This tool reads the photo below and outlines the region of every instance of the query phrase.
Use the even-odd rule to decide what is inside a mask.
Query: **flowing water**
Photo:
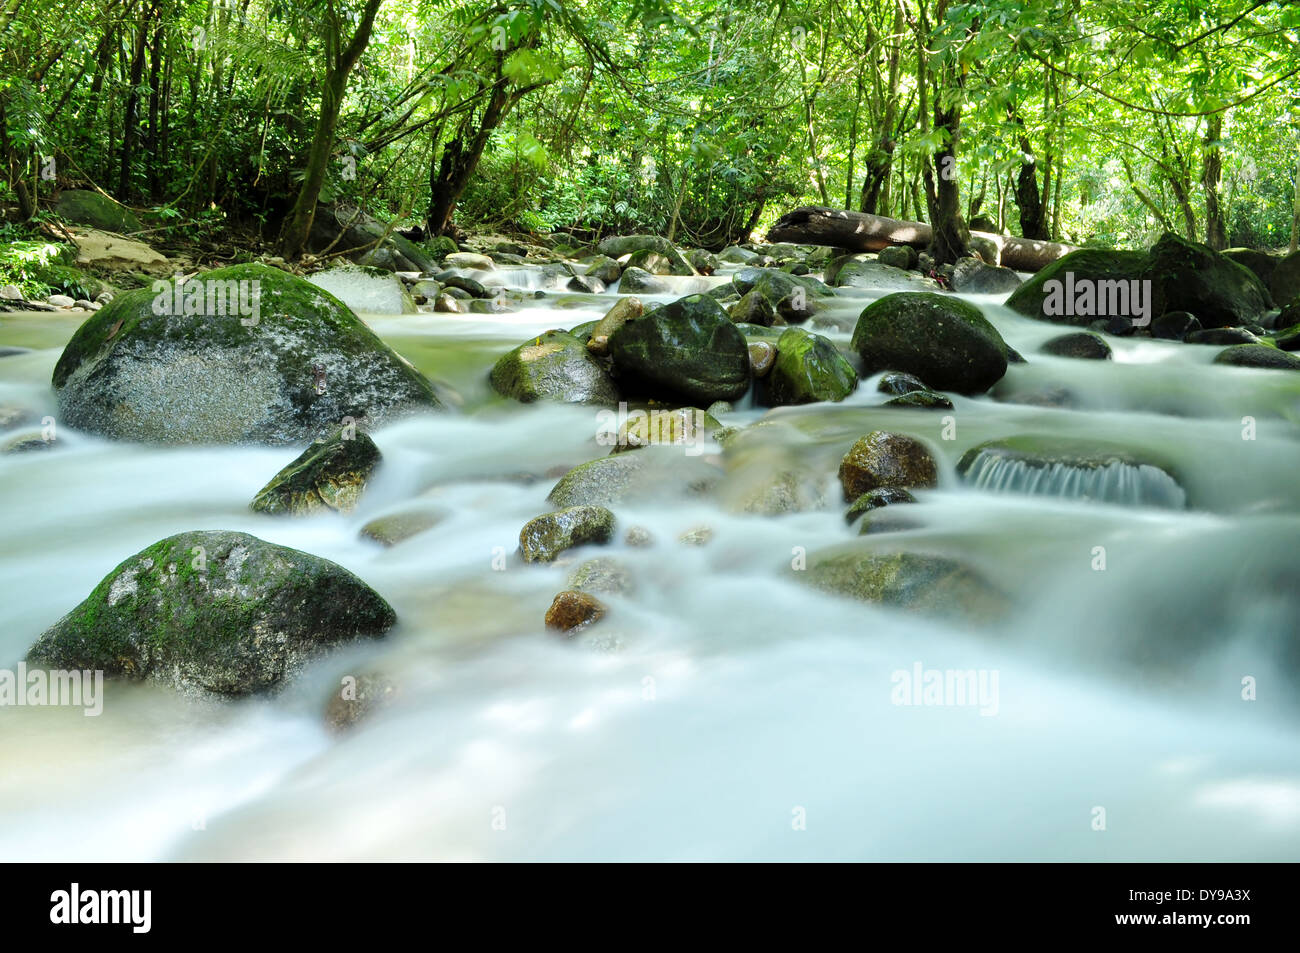
[[[485,376],[495,358],[528,336],[598,318],[615,298],[550,291],[510,315],[362,315],[379,334],[455,397],[458,412],[404,420],[374,433],[385,462],[354,515],[285,520],[251,514],[248,500],[298,449],[118,445],[60,429],[53,450],[0,456],[3,526],[0,668],[14,668],[38,634],[84,598],[116,563],[162,537],[187,529],[235,529],[338,561],[390,600],[401,620],[385,640],[336,653],[308,667],[280,696],[226,703],[189,700],[152,685],[111,684],[99,718],[71,708],[0,708],[0,859],[862,859],[1293,860],[1300,857],[1300,712],[1296,703],[1300,584],[1300,375],[1212,366],[1216,348],[1113,338],[1113,362],[1074,361],[1035,353],[1058,329],[1011,315],[995,298],[972,298],[1030,363],[1014,366],[990,396],[954,399],[953,412],[885,409],[872,378],[844,403],[769,411],[741,401],[723,424],[764,423],[727,455],[728,484],[714,497],[618,505],[619,542],[550,567],[513,561],[520,525],[549,508],[544,499],[563,468],[601,455],[594,408],[508,405],[490,393]],[[960,557],[1014,598],[1012,615],[994,624],[945,620],[843,600],[799,584],[797,554],[854,540],[884,552],[907,550]],[[845,522],[834,470],[849,444],[872,429],[901,429],[925,440],[940,458],[940,489],[919,492],[906,529],[859,538]],[[955,471],[962,454],[979,443],[1027,434],[1122,445],[1166,462],[1157,475],[1121,463],[1107,472]],[[0,315],[0,345],[34,349],[0,360],[0,402],[54,415],[50,375],[76,316]],[[544,630],[543,614],[577,562],[595,553],[617,557],[637,583],[588,634],[568,642]],[[322,710],[345,674],[377,671],[398,684],[398,700],[341,736],[326,729]],[[778,470],[798,473],[816,506],[774,517],[745,513],[727,493]],[[900,704],[899,684],[928,671],[981,673],[979,703]],[[357,535],[364,522],[415,504],[441,516],[435,527],[387,550]],[[812,325],[843,344],[869,295],[848,292]],[[534,268],[505,268],[495,279],[531,294],[545,285]],[[620,531],[636,524],[652,533],[653,546],[628,547]],[[684,545],[678,537],[707,525],[707,545]]]

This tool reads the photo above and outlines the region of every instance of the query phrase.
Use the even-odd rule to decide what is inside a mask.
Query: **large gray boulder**
[[[207,273],[177,289],[174,281],[157,281],[153,287],[120,295],[81,325],[67,345],[52,374],[62,421],[68,426],[114,439],[169,444],[301,443],[351,419],[375,424],[440,405],[431,385],[412,365],[389,348],[343,304],[323,289],[275,269],[256,264],[234,266]]]

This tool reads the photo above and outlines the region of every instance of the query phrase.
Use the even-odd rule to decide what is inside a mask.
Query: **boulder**
[[[623,294],[663,294],[670,293],[671,289],[668,283],[635,266],[624,268],[619,282],[618,293]]]
[[[527,562],[551,562],[565,550],[589,543],[607,543],[613,536],[615,521],[614,514],[605,507],[597,505],[576,505],[537,517],[525,524],[519,535],[520,551]]]
[[[1215,357],[1214,363],[1227,366],[1285,370],[1300,370],[1300,359],[1287,351],[1261,344],[1243,344],[1227,347]]]
[[[379,637],[394,625],[397,617],[387,602],[350,572],[329,561],[238,532],[195,531],[170,536],[124,561],[103,579],[89,597],[41,636],[28,654],[28,662],[52,669],[102,670],[109,677],[157,681],[182,689],[237,696],[278,688],[309,659],[337,645],[358,639]]]
[[[852,337],[852,346],[862,358],[864,377],[886,369],[914,374],[932,388],[968,394],[983,393],[1004,376],[1007,368],[1007,344],[975,306],[954,297],[931,293],[904,292],[887,295],[865,308],[859,318]]]
[[[936,463],[928,448],[920,441],[907,435],[880,431],[874,431],[855,442],[841,462],[838,473],[845,501],[851,503],[867,492],[884,487],[911,488],[927,488],[937,486],[938,472]]]
[[[609,337],[609,353],[624,387],[658,399],[676,399],[706,405],[715,400],[734,400],[744,395],[749,387],[749,359],[745,337],[714,298],[704,295],[691,295],[627,320]]]
[[[1000,294],[1012,292],[1021,285],[1022,280],[1016,272],[1009,268],[988,264],[974,257],[962,257],[955,263],[951,280],[952,290],[963,293]]]
[[[239,265],[207,273],[177,289],[174,281],[158,281],[152,288],[121,294],[83,323],[67,345],[52,374],[62,422],[74,428],[114,439],[161,443],[293,443],[314,438],[349,419],[377,424],[411,413],[440,406],[429,382],[329,293],[301,279],[262,265]]]
[[[630,236],[612,236],[604,239],[597,245],[597,251],[601,254],[616,259],[635,252],[648,251],[657,252],[669,261],[671,275],[690,276],[696,273],[691,265],[671,241],[660,236],[644,235],[632,235]]]
[[[1268,287],[1275,304],[1284,307],[1300,299],[1300,251],[1296,251],[1279,260],[1268,279]]]
[[[857,373],[828,338],[797,328],[788,328],[779,338],[776,347],[776,358],[765,381],[764,395],[771,406],[843,400],[857,388]]]
[[[490,379],[493,389],[504,396],[525,403],[541,400],[599,404],[617,403],[619,396],[618,389],[600,361],[594,357],[582,340],[572,334],[559,330],[551,330],[522,344],[501,357],[492,368]]]
[[[1105,340],[1096,334],[1088,332],[1078,332],[1057,336],[1044,343],[1041,349],[1043,353],[1061,357],[1097,360],[1107,360],[1112,358],[1112,350]]]
[[[371,438],[365,433],[341,429],[329,437],[314,442],[303,453],[275,475],[256,495],[251,504],[252,511],[275,515],[306,515],[328,511],[347,513],[353,511],[368,481],[381,460],[381,454]]]
[[[942,556],[914,552],[880,553],[869,543],[861,542],[809,554],[806,570],[793,573],[796,579],[818,590],[882,606],[982,622],[993,622],[1005,615],[1011,606],[1008,597],[972,568],[958,561]]]
[[[125,235],[141,231],[143,227],[139,219],[128,209],[111,198],[98,192],[87,190],[65,189],[60,194],[55,207],[56,214],[65,221],[101,230]]]

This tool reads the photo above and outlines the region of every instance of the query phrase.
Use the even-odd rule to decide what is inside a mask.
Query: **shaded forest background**
[[[582,237],[644,231],[713,249],[745,239],[797,204],[819,204],[932,222],[939,232],[968,226],[1083,245],[1143,247],[1167,229],[1214,246],[1296,247],[1300,216],[1300,3],[1247,0],[993,0],[833,0],[756,3],[733,0],[413,0],[0,0],[0,198],[11,234],[43,218],[60,188],[98,188],[141,213],[154,237],[242,235],[294,256],[302,251],[318,204],[346,199],[385,220],[420,226],[430,235],[466,230],[569,231]]]

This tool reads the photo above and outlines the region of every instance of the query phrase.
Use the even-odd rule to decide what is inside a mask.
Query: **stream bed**
[[[781,515],[756,515],[723,493],[616,505],[616,541],[543,567],[512,560],[521,525],[544,511],[559,473],[603,454],[594,407],[512,404],[491,393],[486,376],[495,359],[530,336],[600,318],[616,297],[549,292],[508,314],[361,314],[380,337],[456,398],[456,412],[408,418],[372,432],[385,460],[354,513],[283,520],[249,512],[249,500],[301,448],[163,447],[111,442],[62,429],[51,451],[0,455],[0,668],[14,669],[39,634],[82,600],[121,560],[169,534],[196,529],[237,530],[339,562],[391,602],[400,620],[388,636],[314,661],[279,695],[232,702],[189,699],[153,684],[110,683],[101,716],[56,707],[0,709],[0,860],[1298,860],[1300,852],[1300,374],[1212,365],[1217,347],[1112,337],[1113,361],[1076,360],[1037,353],[1061,328],[1015,316],[994,296],[970,297],[1029,363],[1015,364],[988,396],[952,396],[953,411],[887,408],[871,377],[846,401],[769,410],[742,399],[721,423],[754,431],[725,461],[733,488],[783,469],[804,473],[825,502]],[[927,442],[940,462],[939,488],[917,491],[905,527],[861,538],[880,549],[961,557],[1013,598],[1013,610],[996,624],[882,608],[821,592],[798,581],[798,556],[859,539],[846,523],[835,468],[852,442],[872,430],[900,430]],[[1095,499],[1100,484],[1045,483],[1032,494],[1021,476],[989,467],[982,482],[957,475],[963,453],[982,442],[1027,434],[1113,443],[1160,453],[1185,493]],[[50,372],[81,317],[64,314],[0,314],[0,344],[33,350],[0,359],[0,402],[56,414]],[[546,630],[542,617],[578,562],[594,554],[617,558],[636,584],[589,633],[569,641]],[[328,729],[323,708],[345,675],[378,671],[398,687],[394,702],[343,734]],[[438,515],[436,526],[388,549],[359,535],[364,523],[415,503]],[[977,672],[978,699],[902,698],[900,690],[931,673]],[[855,317],[873,296],[845,291],[809,325],[846,348]],[[512,288],[538,288],[529,267],[497,273]],[[645,528],[652,545],[628,545],[624,530]],[[729,279],[727,272],[694,282],[682,295]]]

